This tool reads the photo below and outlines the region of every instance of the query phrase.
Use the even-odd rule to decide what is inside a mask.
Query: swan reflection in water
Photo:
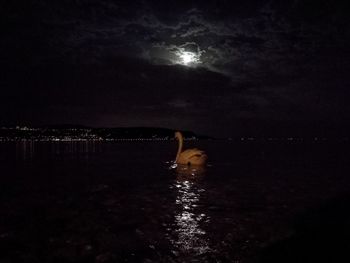
[[[172,167],[176,169],[176,179],[171,188],[176,191],[176,210],[174,220],[174,229],[173,237],[171,241],[177,251],[183,254],[200,255],[210,251],[205,230],[200,226],[209,223],[209,218],[202,210],[203,210],[199,205],[201,196],[205,191],[205,189],[201,188],[199,182],[205,174],[205,167],[198,167],[176,164]]]

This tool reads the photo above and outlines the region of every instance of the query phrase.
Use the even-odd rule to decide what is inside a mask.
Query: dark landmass
[[[82,125],[62,124],[64,125],[55,125],[36,127],[21,126],[11,127],[0,127],[0,141],[32,140],[41,141],[62,141],[85,140],[100,140],[104,141],[123,140],[174,140],[175,129],[152,127],[113,127],[90,127]],[[315,129],[315,132],[308,134],[288,132],[290,133],[280,133],[276,132],[270,133],[264,133],[258,136],[253,132],[257,130],[251,129],[246,129],[244,133],[235,134],[231,137],[214,137],[203,135],[199,135],[192,131],[186,131],[180,130],[184,136],[185,140],[226,140],[250,142],[251,141],[271,142],[288,141],[298,142],[313,141],[348,141],[349,137],[345,134],[336,134],[324,132],[324,129]],[[277,126],[273,126],[276,130],[280,130]]]
[[[50,126],[33,128],[29,127],[4,127],[0,128],[0,140],[18,140],[27,139],[40,140],[44,141],[49,140],[128,140],[168,140],[173,139],[175,130],[166,128],[146,127],[130,127],[126,128],[122,127],[114,128],[95,128],[79,125],[74,125],[67,124],[63,125],[54,125]],[[208,139],[211,137],[198,135],[191,131],[181,131],[186,139]]]

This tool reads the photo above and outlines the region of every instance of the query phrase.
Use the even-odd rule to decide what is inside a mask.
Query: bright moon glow
[[[183,52],[181,55],[181,57],[183,61],[184,64],[188,64],[192,62],[193,60],[194,62],[194,54],[189,52]]]
[[[178,56],[180,57],[181,61],[182,64],[187,65],[195,63],[200,63],[199,57],[200,56],[196,54],[191,52],[185,51],[181,51],[183,52],[179,52]]]

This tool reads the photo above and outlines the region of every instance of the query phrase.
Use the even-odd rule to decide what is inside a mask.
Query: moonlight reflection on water
[[[196,182],[205,172],[204,168],[193,168],[179,165],[176,169],[177,177],[172,187],[170,187],[176,191],[176,205],[177,207],[174,219],[175,233],[174,239],[171,241],[177,251],[184,254],[200,255],[210,251],[207,234],[201,225],[210,223],[210,218],[203,212],[199,211],[198,206],[201,196],[205,191],[205,189],[201,188]]]

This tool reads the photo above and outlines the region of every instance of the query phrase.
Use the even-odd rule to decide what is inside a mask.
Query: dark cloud
[[[120,123],[134,125],[147,123],[162,126],[182,124],[216,133],[230,133],[239,120],[336,120],[344,122],[349,111],[347,104],[349,79],[348,74],[350,57],[349,46],[349,26],[346,4],[336,1],[291,1],[285,4],[278,1],[117,1],[110,0],[52,1],[40,0],[21,3],[12,1],[1,4],[0,15],[5,25],[0,43],[0,54],[3,77],[2,119],[7,121],[60,122],[69,121],[100,125],[116,125]],[[195,53],[202,62],[188,67],[181,66],[180,53],[185,51]]]

